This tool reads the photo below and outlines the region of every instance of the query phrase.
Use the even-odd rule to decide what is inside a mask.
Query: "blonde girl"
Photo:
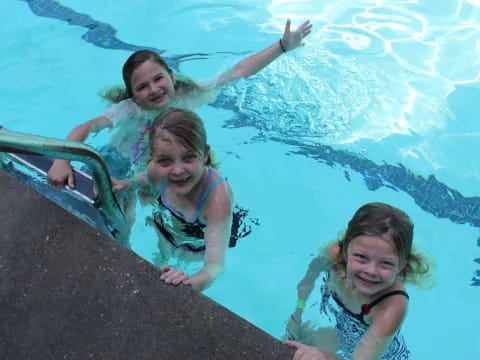
[[[428,265],[421,256],[412,251],[413,235],[413,224],[407,214],[392,206],[382,203],[369,203],[357,210],[350,222],[343,238],[326,249],[323,255],[312,262],[305,277],[298,286],[299,298],[296,311],[292,316],[287,328],[290,338],[311,343],[305,344],[291,340],[286,343],[296,349],[294,360],[354,359],[359,360],[387,359],[394,360],[408,359],[409,353],[404,340],[400,333],[400,327],[406,316],[409,298],[404,286],[405,282],[416,282],[429,271]],[[319,330],[315,341],[303,339],[301,318],[306,299],[313,288],[313,282],[323,271],[326,283],[323,288],[321,311],[332,314],[336,321],[335,329],[324,328]]]

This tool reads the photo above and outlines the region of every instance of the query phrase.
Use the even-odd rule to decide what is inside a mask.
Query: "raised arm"
[[[52,185],[58,189],[61,189],[65,182],[72,188],[74,188],[74,182],[73,173],[68,160],[56,159],[50,168],[47,175],[47,181]],[[111,127],[112,123],[109,119],[103,116],[100,116],[84,123],[74,128],[65,139],[73,141],[82,142],[87,138],[90,133],[99,131],[107,127]]]
[[[262,51],[250,56],[236,64],[234,67],[223,73],[219,77],[217,81],[217,86],[221,86],[233,80],[250,76],[257,73],[285,52],[292,50],[301,45],[303,39],[310,34],[312,26],[308,20],[302,24],[294,31],[290,31],[290,20],[287,20],[284,33],[281,39]]]

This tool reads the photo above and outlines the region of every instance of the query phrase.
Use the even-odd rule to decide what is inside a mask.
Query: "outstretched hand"
[[[311,33],[312,25],[309,20],[308,20],[303,23],[294,31],[290,31],[291,22],[288,18],[285,28],[284,33],[282,39],[282,44],[285,51],[289,51],[294,49],[301,45],[302,45],[302,40]]]

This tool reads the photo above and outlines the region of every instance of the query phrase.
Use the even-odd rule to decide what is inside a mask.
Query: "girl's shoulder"
[[[123,119],[129,118],[133,117],[137,115],[141,112],[141,108],[130,98],[129,98],[113,104],[106,109],[102,115],[110,120],[114,125]]]
[[[390,336],[395,334],[400,327],[407,313],[409,300],[402,283],[396,284],[382,295],[387,296],[382,300],[372,309],[371,318],[371,326],[375,328],[375,333],[379,336]]]
[[[178,82],[181,84],[177,90],[173,101],[172,106],[187,109],[192,111],[199,107],[215,102],[220,92],[220,89],[216,87],[216,80],[204,81],[195,81],[187,77],[183,77]]]
[[[212,168],[211,170],[210,170],[212,174],[209,181],[206,185],[206,192],[207,192],[205,200],[208,201],[213,201],[221,199],[229,200],[232,196],[232,191],[230,186],[226,177],[224,177],[221,173],[216,170]]]
[[[205,219],[230,216],[233,206],[233,193],[227,179],[221,175],[218,171],[211,169],[212,174],[208,182],[205,187],[205,190],[202,196],[204,204],[202,214]]]

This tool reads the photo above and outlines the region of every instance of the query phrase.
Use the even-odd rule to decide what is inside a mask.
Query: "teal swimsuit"
[[[164,237],[169,242],[175,247],[182,247],[194,252],[205,251],[205,232],[206,224],[200,219],[200,215],[206,200],[208,196],[215,186],[227,179],[221,177],[215,180],[207,186],[212,176],[212,169],[208,167],[207,178],[194,214],[193,218],[189,219],[185,217],[182,213],[170,205],[166,201],[164,193],[166,188],[166,184],[161,184],[160,189],[160,194],[157,200],[159,210],[153,213],[153,222]],[[240,216],[233,215],[231,238],[230,236],[229,246],[234,247],[239,236],[238,234]]]

